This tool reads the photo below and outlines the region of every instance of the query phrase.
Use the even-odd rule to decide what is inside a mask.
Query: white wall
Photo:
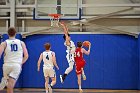
[[[86,8],[82,9],[85,11],[83,11],[84,15],[92,14],[96,14],[94,15],[99,14],[105,14],[114,12],[120,10],[125,9],[130,7],[95,7],[93,8]],[[83,0],[83,4],[130,4],[131,3],[130,0]]]

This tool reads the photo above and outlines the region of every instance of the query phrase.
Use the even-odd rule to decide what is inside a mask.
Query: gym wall
[[[106,89],[140,89],[139,84],[140,83],[139,78],[140,73],[139,72],[140,70],[139,65],[140,61],[139,57],[140,49],[139,51],[140,40],[135,38],[131,36],[114,34],[72,34],[71,36],[72,40],[76,43],[78,41],[83,41],[87,40],[91,42],[92,46],[91,48],[91,52],[89,56],[84,56],[84,57],[86,61],[85,72],[87,76],[87,80],[82,83],[83,88],[87,88]],[[58,65],[59,65],[60,70],[58,72],[56,69],[57,77],[57,84],[53,87],[56,88],[78,88],[77,81],[76,72],[75,74],[75,69],[70,73],[66,79],[64,84],[61,84],[59,79],[59,75],[64,73],[65,69],[69,66],[68,65],[65,55],[66,57],[66,48],[64,45],[64,41],[61,34],[49,34],[47,35],[36,35],[28,36],[27,38],[23,39],[21,39],[25,42],[28,49],[29,54],[29,58],[27,62],[23,65],[23,68],[22,73],[17,83],[16,87],[29,88],[44,88],[44,78],[42,70],[42,64],[41,67],[41,71],[37,73],[37,62],[40,55],[44,50],[44,45],[46,42],[50,42],[52,46],[52,50],[55,51]],[[3,40],[4,39],[8,38],[5,36],[3,36]],[[1,59],[0,66],[2,66],[2,61]]]

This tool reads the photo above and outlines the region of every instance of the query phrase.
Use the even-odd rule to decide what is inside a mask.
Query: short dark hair
[[[44,44],[45,49],[48,50],[50,49],[51,45],[50,43],[45,43],[47,44]]]
[[[65,41],[66,39],[66,37],[64,33],[63,38]],[[69,38],[70,36],[70,34],[68,33]]]
[[[16,29],[14,27],[10,27],[8,30],[8,34],[11,38],[12,37],[16,35]]]
[[[81,48],[83,43],[80,41],[77,42],[77,47]]]

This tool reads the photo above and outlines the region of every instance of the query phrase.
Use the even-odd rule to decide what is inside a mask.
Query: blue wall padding
[[[89,88],[110,89],[138,89],[139,77],[139,55],[138,57],[140,50],[138,53],[138,39],[135,38],[131,36],[123,35],[119,35],[97,34],[92,34],[94,35],[86,34],[74,34],[70,36],[75,43],[78,41],[83,41],[87,40],[91,42],[92,44],[91,52],[89,56],[84,56],[84,57],[86,61],[85,71],[87,78],[87,80],[82,82],[82,87],[85,88]],[[52,50],[55,51],[58,65],[59,65],[60,69],[58,72],[56,69],[57,77],[57,84],[53,87],[56,88],[78,88],[77,81],[76,72],[75,74],[75,69],[70,73],[66,79],[64,84],[61,84],[59,79],[59,75],[64,73],[65,69],[69,66],[68,65],[65,55],[66,57],[66,48],[64,45],[64,41],[61,34],[53,35],[47,34],[49,35],[35,35],[29,36],[27,37],[28,38],[22,39],[26,44],[29,54],[29,58],[27,62],[23,65],[23,70],[21,76],[19,80],[19,85],[17,85],[17,87],[30,88],[44,88],[44,78],[42,70],[42,64],[41,67],[41,71],[37,73],[37,63],[39,56],[44,50],[44,45],[46,42],[50,42],[52,46]]]
[[[86,74],[87,76],[87,80],[83,83],[83,87],[86,88],[95,88],[116,89],[137,89],[138,73],[138,52],[137,54],[138,49],[137,45],[137,41],[138,40],[133,37],[124,35],[71,35],[71,37],[74,42],[88,40],[92,43],[91,53],[90,56],[85,56],[85,58],[87,62],[85,69]],[[77,82],[75,73],[74,69],[67,78],[64,84],[60,84],[59,77],[58,75],[64,73],[65,70],[68,66],[65,56],[66,55],[65,50],[66,49],[64,45],[63,46],[64,39],[63,41],[62,35],[34,35],[28,37],[24,40],[26,43],[27,47],[29,51],[30,57],[28,61],[24,66],[23,73],[23,87],[42,87],[44,86],[44,82],[43,75],[42,71],[38,73],[36,70],[37,70],[37,63],[39,56],[42,51],[44,51],[44,47],[43,46],[45,42],[50,42],[52,45],[52,50],[56,52],[57,61],[59,66],[60,66],[60,70],[58,71],[57,72],[57,83],[55,87],[56,88],[78,88],[77,86]]]
[[[7,34],[4,34],[2,35],[3,39],[2,37],[3,41],[4,41],[9,38]],[[16,37],[18,39],[22,40],[22,38],[21,34],[17,34]]]

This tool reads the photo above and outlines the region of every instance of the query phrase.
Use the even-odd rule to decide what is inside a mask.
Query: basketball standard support
[[[25,32],[25,20],[22,20],[22,32]]]
[[[10,0],[10,27],[15,27],[15,0]]]
[[[96,20],[99,19],[110,17],[116,15],[116,14],[128,11],[132,10],[134,8],[130,7],[132,8],[129,8],[121,10],[107,14],[106,14],[99,16],[86,19],[80,20],[81,21],[77,21],[73,22],[76,23],[73,25],[79,25],[79,23],[83,22],[81,23],[86,24],[88,23]]]
[[[110,17],[115,15],[121,13],[128,11],[133,10],[132,6],[131,8],[129,8],[118,11],[107,14],[95,17],[87,19],[88,23],[90,21],[93,21],[99,19]]]
[[[9,20],[6,20],[6,31],[8,31],[9,24]]]
[[[57,14],[61,14],[61,6],[57,6]],[[61,5],[61,0],[57,0],[57,5]]]

